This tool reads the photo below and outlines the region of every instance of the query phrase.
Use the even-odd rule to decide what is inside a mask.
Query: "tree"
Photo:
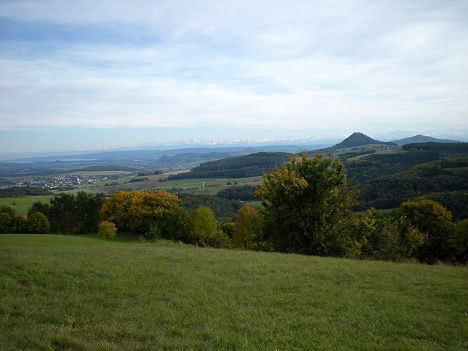
[[[98,235],[102,237],[106,238],[107,241],[111,238],[115,237],[117,230],[117,229],[114,223],[106,221],[102,221],[98,226]]]
[[[49,204],[45,204],[38,202],[34,203],[28,213],[41,212],[48,217],[51,227],[51,231],[55,233],[88,233],[97,232],[99,220],[99,210],[105,200],[105,195],[100,193],[94,194],[81,191],[76,194],[57,194],[50,200]]]
[[[9,217],[13,218],[15,216],[15,212],[14,211],[10,206],[4,205],[0,205],[0,213],[6,213]]]
[[[190,215],[189,220],[189,237],[192,242],[200,244],[204,246],[213,246],[214,243],[216,243],[218,236],[218,224],[212,210],[210,208],[202,206],[193,211]]]
[[[263,176],[264,183],[255,194],[262,198],[265,234],[267,239],[271,241],[275,249],[281,251],[317,255],[342,255],[348,245],[354,245],[352,239],[339,230],[339,222],[348,215],[352,194],[347,188],[346,170],[340,161],[332,157],[325,158],[319,155],[312,159],[303,153],[290,159],[290,161],[281,168],[269,174]]]
[[[6,212],[0,212],[0,233],[4,234],[7,233],[12,233],[13,218]]]
[[[14,233],[23,233],[27,232],[27,221],[25,217],[20,215],[18,215],[14,217],[13,221]]]
[[[404,258],[414,258],[418,249],[423,243],[425,239],[424,235],[402,218],[394,218],[394,216],[385,215],[372,208],[361,215],[352,217],[347,221],[349,233],[354,236],[359,244],[360,256],[366,258],[398,261]]]
[[[29,233],[46,234],[50,232],[50,227],[49,222],[47,218],[43,213],[39,212],[34,212],[27,216],[26,226]]]
[[[180,207],[180,201],[177,196],[161,191],[154,191],[152,192],[119,192],[111,197],[102,207],[100,211],[101,220],[108,221],[115,223],[119,231],[124,232],[131,232],[141,234],[148,232],[150,228],[156,225],[161,228],[163,237],[167,237],[169,234],[170,227],[164,227],[166,221],[172,219],[171,213],[176,212]]]
[[[246,203],[238,212],[236,218],[234,228],[233,245],[236,247],[248,249],[260,249],[262,246],[261,242],[262,228],[262,220],[261,215],[257,212],[255,208],[250,205]]]
[[[456,224],[455,235],[453,239],[452,245],[455,249],[453,260],[459,262],[464,263],[468,263],[468,219],[463,219],[465,220],[460,221]]]
[[[444,207],[441,204],[431,200],[425,199],[417,201],[407,201],[402,203],[398,211],[399,216],[403,219],[410,225],[414,227],[421,233],[425,234],[427,238],[422,246],[418,249],[418,258],[429,263],[433,263],[437,260],[446,260],[453,256],[454,248],[452,244],[455,233],[455,226],[452,222],[452,214]]]

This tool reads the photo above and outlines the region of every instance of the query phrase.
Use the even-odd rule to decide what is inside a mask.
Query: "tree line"
[[[38,216],[48,221],[49,230],[56,233],[85,233],[101,231],[106,238],[114,231],[133,233],[149,240],[169,239],[205,246],[273,251],[311,255],[361,258],[401,261],[408,260],[431,263],[439,261],[467,263],[468,257],[468,219],[456,221],[449,210],[439,203],[429,199],[402,202],[397,211],[390,214],[383,214],[373,209],[357,214],[351,211],[357,193],[348,186],[347,172],[344,164],[337,158],[317,156],[312,158],[302,154],[293,157],[279,169],[263,175],[263,184],[255,190],[255,195],[262,200],[262,208],[256,209],[247,204],[238,209],[232,222],[219,222],[211,208],[204,206],[195,206],[189,211],[177,195],[161,191],[143,192],[119,192],[106,200],[102,194],[90,194],[84,193],[56,195],[48,204],[35,203],[31,209],[26,220],[32,225]],[[6,221],[6,209],[0,213],[0,219]],[[13,213],[8,213],[9,218],[16,218]]]

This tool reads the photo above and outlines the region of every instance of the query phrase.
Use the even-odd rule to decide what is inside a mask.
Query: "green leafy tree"
[[[104,221],[98,224],[98,235],[102,237],[106,238],[107,242],[110,238],[112,238],[116,236],[117,229],[114,223],[106,221]]]
[[[220,227],[223,233],[228,237],[231,239],[233,238],[234,234],[234,223],[230,222],[226,222],[228,223],[222,223]]]
[[[26,226],[29,233],[46,234],[50,232],[50,227],[49,222],[47,218],[43,213],[39,212],[34,212],[27,216]]]
[[[163,216],[162,227],[162,238],[167,239],[179,241],[188,241],[188,236],[189,212],[184,208],[179,206],[168,209]]]
[[[4,234],[7,233],[13,233],[13,218],[6,212],[0,212],[0,233]]]
[[[45,204],[38,202],[34,203],[28,213],[39,212],[43,213],[48,217],[51,227],[51,231],[55,233],[94,233],[98,231],[99,215],[99,210],[105,201],[105,195],[100,193],[94,194],[81,191],[76,194],[57,194],[50,200],[49,204]]]
[[[27,232],[27,221],[25,217],[20,215],[18,215],[14,217],[13,222],[14,233],[23,233]]]
[[[452,222],[452,214],[444,207],[441,204],[431,200],[424,199],[417,201],[407,201],[402,203],[398,211],[399,216],[409,225],[414,227],[421,233],[427,236],[427,238],[422,246],[419,248],[418,257],[421,260],[429,263],[433,263],[437,260],[447,260],[451,258],[456,250],[453,244],[453,238],[455,234],[455,226]]]
[[[263,248],[262,241],[262,220],[261,215],[257,212],[255,208],[248,204],[244,204],[242,208],[238,211],[235,222],[234,227],[233,245],[238,248],[253,249],[259,249]]]
[[[219,236],[218,225],[217,221],[211,209],[207,207],[202,206],[193,211],[190,215],[189,220],[189,236],[190,240],[194,243],[200,244],[204,246],[215,246]]]
[[[312,159],[305,154],[293,158],[281,168],[269,174],[263,176],[264,183],[255,194],[262,198],[265,234],[267,239],[271,241],[275,249],[280,251],[316,255],[347,255],[348,249],[351,245],[353,252],[356,245],[351,237],[341,230],[339,222],[348,216],[352,194],[347,188],[346,170],[340,161],[331,157],[325,158],[319,155]]]
[[[14,211],[10,206],[4,205],[0,205],[0,213],[6,213],[9,217],[13,218],[15,216],[15,212]]]
[[[460,221],[456,224],[455,235],[452,241],[451,245],[454,249],[453,260],[463,263],[468,263],[468,219],[463,219],[465,220]]]
[[[360,216],[354,216],[348,220],[348,229],[351,235],[354,235],[359,244],[360,254],[361,257],[385,260],[392,260],[396,261],[407,258],[415,258],[417,250],[423,243],[426,237],[413,226],[412,226],[403,218],[396,218],[380,213],[374,209],[370,209]]]

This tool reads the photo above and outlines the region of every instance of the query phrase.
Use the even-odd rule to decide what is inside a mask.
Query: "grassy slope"
[[[53,195],[47,195],[43,196],[32,196],[16,197],[0,198],[0,205],[7,205],[12,207],[17,213],[22,215],[26,215],[28,211],[31,207],[34,202],[41,202],[48,203],[51,198],[53,198]]]
[[[468,330],[468,269],[463,267],[431,266],[377,262],[200,248],[166,243],[106,242],[98,238],[43,235],[0,235],[0,350],[11,350],[277,350],[466,350]]]

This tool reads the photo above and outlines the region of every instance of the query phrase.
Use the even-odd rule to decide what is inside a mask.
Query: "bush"
[[[102,221],[98,226],[98,234],[102,237],[106,238],[107,241],[111,238],[115,237],[117,230],[117,229],[114,223],[106,221]]]
[[[234,226],[233,246],[240,248],[257,250],[263,248],[262,241],[262,219],[261,214],[257,213],[256,209],[248,204],[244,204],[244,206],[238,211]]]
[[[0,233],[4,234],[7,233],[13,233],[12,226],[13,222],[13,218],[6,212],[0,212]]]
[[[50,232],[50,227],[49,222],[47,218],[43,213],[39,212],[35,212],[28,215],[26,223],[27,230],[29,233],[46,234]]]
[[[187,242],[189,229],[188,230],[189,216],[188,211],[184,208],[181,207],[172,208],[167,210],[163,217],[163,221],[159,224],[162,228],[161,233],[162,238],[171,240]]]
[[[162,239],[162,230],[160,226],[156,223],[152,225],[151,225],[149,229],[146,233],[143,234],[144,238],[151,241],[156,241]]]
[[[468,219],[463,219],[465,220],[460,221],[456,224],[455,235],[451,244],[451,246],[455,248],[454,253],[452,259],[457,262],[466,263],[468,262]]]
[[[418,258],[422,261],[429,263],[433,263],[439,260],[450,260],[454,255],[457,249],[454,245],[455,230],[455,226],[452,222],[452,214],[440,204],[431,200],[424,199],[417,201],[407,201],[402,203],[398,211],[399,217],[410,226],[415,228],[427,238],[424,243],[418,250]]]
[[[221,230],[228,238],[232,239],[234,235],[234,223],[228,222],[229,223],[225,223],[221,224]]]
[[[18,215],[14,217],[13,222],[14,233],[24,233],[28,231],[27,226],[27,222],[26,218],[20,215]]]
[[[366,211],[362,216],[355,216],[349,219],[348,224],[348,229],[355,238],[359,246],[358,250],[360,257],[373,259],[398,261],[403,259],[416,257],[417,250],[424,242],[425,236],[407,222],[400,218],[396,218],[392,216],[384,215],[373,209]]]
[[[189,238],[191,242],[204,246],[221,247],[227,247],[230,239],[218,229],[218,224],[212,210],[210,208],[202,206],[191,213],[189,219]]]

